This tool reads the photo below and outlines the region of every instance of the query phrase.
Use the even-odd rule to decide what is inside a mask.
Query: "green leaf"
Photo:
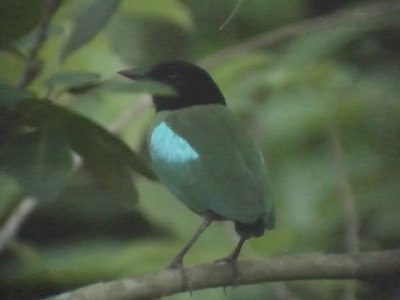
[[[111,45],[114,51],[129,63],[138,67],[146,67],[160,61],[188,57],[190,32],[188,32],[181,27],[175,24],[162,19],[153,19],[142,16],[136,16],[122,12],[117,15],[110,26],[110,30],[107,31],[111,41]]]
[[[120,203],[126,203],[130,204],[135,202],[138,198],[138,193],[133,183],[133,179],[129,167],[121,162],[117,156],[110,156],[106,149],[98,147],[97,143],[87,143],[88,147],[80,149],[80,154],[84,161],[84,167],[88,170],[95,180],[95,181],[103,190],[107,192],[109,197]]]
[[[150,179],[155,179],[155,175],[136,153],[135,153],[122,141],[117,137],[113,135],[106,130],[99,126],[89,120],[69,112],[68,113],[72,115],[67,116],[66,120],[68,124],[68,131],[67,133],[71,143],[71,147],[80,155],[82,156],[84,160],[91,161],[93,157],[97,157],[97,164],[101,165],[103,161],[111,166],[115,166],[117,164],[129,166],[129,167]],[[112,158],[112,162],[108,162],[106,161]]]
[[[45,1],[41,0],[0,0],[0,45],[6,45],[29,33],[38,23],[41,16],[43,6]]]
[[[155,81],[147,80],[141,81],[137,81],[133,82],[132,80],[122,79],[125,81],[117,80],[112,80],[104,81],[100,87],[101,91],[107,92],[118,93],[148,93],[154,95],[162,95],[164,96],[175,95],[175,91],[172,87]]]
[[[158,1],[156,5],[152,5],[146,0],[138,0],[134,1],[124,1],[122,5],[122,11],[123,11],[136,16],[150,18],[156,20],[164,20],[178,25],[184,29],[192,29],[194,25],[193,19],[190,11],[182,1],[176,0],[168,0]]]
[[[57,73],[51,76],[46,82],[46,86],[50,88],[62,88],[66,89],[71,88],[76,88],[99,81],[99,74],[91,72],[64,72],[62,73]]]
[[[45,82],[50,91],[55,89],[68,92],[72,94],[78,94],[88,92],[101,86],[102,82],[99,80],[100,76],[99,74],[91,72],[66,72],[54,74]]]
[[[37,131],[26,133],[21,135],[14,141],[5,145],[0,152],[0,168],[16,180],[22,190],[25,194],[34,196],[41,200],[44,199],[54,199],[62,190],[66,185],[69,177],[72,171],[72,155],[64,138],[60,133],[53,125],[49,125]]]
[[[27,92],[22,90],[18,90],[11,87],[2,83],[0,83],[0,107],[4,105],[8,105],[19,102],[20,101],[26,98],[33,97]]]
[[[98,74],[91,72],[65,72],[63,73],[58,73],[50,77],[46,82],[47,87],[51,90],[55,89],[68,92],[73,94],[86,93],[94,90],[102,92],[123,93],[142,93],[146,92],[150,94],[165,95],[174,95],[175,93],[172,87],[155,81],[145,81],[135,82],[121,77],[116,79],[100,80],[100,76]],[[0,90],[1,92],[1,85]]]
[[[15,137],[19,135],[20,127],[21,126],[19,118],[14,107],[14,105],[21,101],[25,98],[31,97],[28,93],[22,90],[17,90],[11,87],[4,84],[0,83],[0,147],[4,144],[6,144],[15,139]]]
[[[59,126],[63,126],[65,138],[69,143],[71,148],[81,156],[85,160],[91,161],[92,157],[96,157],[97,164],[101,164],[103,160],[112,159],[114,168],[116,163],[122,166],[128,166],[134,170],[150,179],[155,179],[156,177],[151,169],[120,139],[92,121],[65,108],[43,100],[28,100],[20,103],[19,109],[27,122],[35,126],[41,125],[46,119],[53,118],[58,122]],[[96,168],[92,166],[92,171]],[[118,173],[123,173],[119,169]]]
[[[121,1],[122,0],[94,0],[77,16],[73,30],[67,42],[62,50],[60,58],[61,60],[65,60],[67,57],[90,41],[107,23],[111,17],[117,9]]]

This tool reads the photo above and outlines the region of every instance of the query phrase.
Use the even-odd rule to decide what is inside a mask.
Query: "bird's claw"
[[[172,269],[170,270],[177,269],[184,269],[183,265],[183,261],[181,260],[174,259],[167,267],[167,269]]]
[[[174,259],[167,267],[168,270],[179,270],[181,278],[183,290],[191,292],[190,293],[191,296],[192,294],[192,287],[189,280],[188,279],[186,272],[184,268],[182,260],[176,260]]]
[[[222,264],[228,264],[230,265],[232,269],[233,283],[233,287],[235,287],[239,285],[240,281],[240,276],[239,272],[237,268],[237,260],[234,258],[230,256],[224,258],[216,260],[215,263]],[[226,292],[226,287],[224,287],[224,295]]]

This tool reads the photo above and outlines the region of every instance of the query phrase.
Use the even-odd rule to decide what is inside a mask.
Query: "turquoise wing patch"
[[[182,164],[191,161],[199,159],[199,154],[191,147],[187,141],[178,135],[163,121],[154,128],[150,138],[151,155],[153,159],[160,159],[172,164]]]

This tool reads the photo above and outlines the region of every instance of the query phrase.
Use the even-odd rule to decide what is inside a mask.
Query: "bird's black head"
[[[148,71],[139,71],[135,69],[120,71],[119,74],[135,80],[153,80],[171,86],[177,94],[173,96],[165,96],[153,95],[153,100],[156,111],[169,110],[174,110],[197,105],[216,104],[226,105],[224,97],[210,75],[203,69],[191,63],[180,61],[171,61],[158,64],[154,66]]]

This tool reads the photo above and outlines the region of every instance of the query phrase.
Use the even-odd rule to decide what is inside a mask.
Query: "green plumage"
[[[265,228],[270,226],[269,218],[272,208],[266,182],[266,174],[263,158],[257,146],[240,126],[225,106],[218,104],[211,104],[188,107],[178,110],[164,111],[157,113],[156,119],[149,136],[149,146],[152,165],[156,173],[178,199],[194,211],[202,215],[210,210],[222,218],[246,224],[251,224],[261,218],[264,222]],[[151,139],[154,129],[163,122],[181,139],[185,140],[198,155],[198,158],[177,163],[173,158],[174,153],[179,152],[180,145],[178,139],[174,137],[164,139],[162,145],[152,143]],[[163,147],[164,155],[160,155],[156,147]]]

